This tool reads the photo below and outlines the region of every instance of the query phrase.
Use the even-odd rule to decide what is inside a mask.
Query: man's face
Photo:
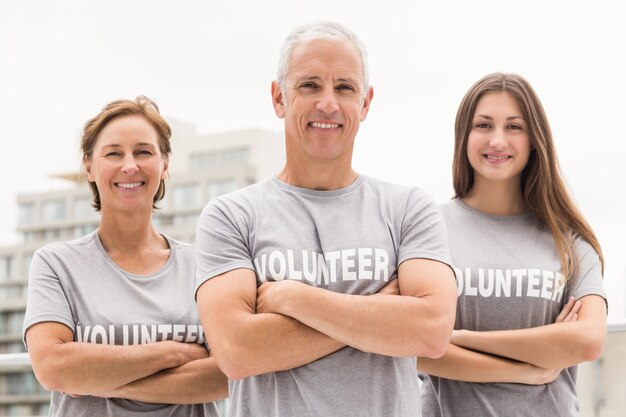
[[[285,129],[288,157],[297,155],[298,159],[314,161],[351,160],[353,144],[361,121],[365,120],[373,94],[371,87],[364,95],[363,86],[363,73],[358,49],[348,40],[316,39],[299,43],[293,50],[289,71],[286,77],[285,92],[281,91],[280,86],[275,83],[271,86],[276,115],[285,119]]]

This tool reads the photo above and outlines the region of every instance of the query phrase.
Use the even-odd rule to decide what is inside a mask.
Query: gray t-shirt
[[[347,188],[331,191],[319,191],[299,188],[285,184],[275,177],[216,199],[207,205],[200,218],[197,233],[197,288],[208,279],[237,268],[246,268],[256,271],[258,285],[267,280],[291,279],[337,292],[366,295],[374,294],[390,280],[397,278],[398,267],[403,261],[413,258],[429,258],[449,264],[445,230],[439,209],[427,195],[418,189],[395,185],[361,176]],[[419,416],[420,400],[414,358],[400,358],[369,353],[347,347],[314,362],[286,371],[270,373],[230,382],[230,417],[240,417],[253,415],[278,417],[335,416]],[[285,349],[289,349],[289,341],[285,339]]]
[[[579,273],[564,283],[559,259],[552,236],[545,225],[531,213],[513,216],[491,216],[472,208],[459,199],[441,205],[448,232],[451,253],[456,272],[458,301],[455,329],[486,331],[530,328],[553,323],[564,305],[571,296],[579,298],[593,293],[605,298],[599,257],[591,245],[578,237],[574,243],[580,262]],[[433,377],[423,387],[423,391],[433,388],[437,396],[423,395],[425,417],[437,416],[436,411],[426,414],[426,410],[436,410],[438,398],[443,417],[454,416],[578,416],[578,404],[575,386],[577,367],[573,366],[563,370],[554,382],[540,386],[505,383],[470,383]]]
[[[35,252],[30,269],[27,306],[23,330],[24,337],[28,328],[40,322],[58,322],[72,329],[75,342],[123,345],[130,345],[169,340],[205,344],[204,334],[193,299],[194,283],[194,246],[167,238],[170,246],[170,258],[159,271],[150,275],[137,275],[126,272],[114,263],[104,249],[96,230],[86,236],[70,242],[60,242],[49,244]],[[152,404],[116,398],[107,399],[90,396],[74,398],[54,390],[51,394],[50,416],[94,417],[147,416],[164,417],[219,416],[214,403],[189,405]]]

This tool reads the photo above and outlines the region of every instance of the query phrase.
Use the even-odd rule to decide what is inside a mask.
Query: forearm
[[[225,399],[228,395],[228,381],[217,365],[214,357],[192,361],[180,366],[164,370],[157,373],[130,383],[109,392],[100,394],[100,396],[122,398],[151,403],[182,404],[190,404],[203,403]]]
[[[67,342],[50,346],[46,353],[33,360],[33,367],[40,381],[48,389],[80,395],[94,395],[118,387],[168,368],[180,365],[185,362],[175,348],[175,342],[161,342],[141,345],[123,346],[100,345],[87,343]]]
[[[342,348],[343,344],[289,317],[274,313],[243,314],[230,326],[228,332],[221,332],[219,337],[211,344],[213,353],[223,371],[232,379],[237,379],[269,372],[282,371],[301,366],[323,357]]]
[[[531,364],[542,368],[561,369],[589,360],[593,360],[599,355],[604,335],[598,333],[597,329],[590,329],[578,322],[566,322],[524,329],[482,332],[477,332],[462,330],[454,332],[452,339],[453,343],[466,348],[501,356]]]
[[[337,293],[304,285],[299,285],[276,304],[278,313],[285,314],[338,341],[364,351],[393,356],[439,356],[432,349],[429,338],[440,339],[449,337],[451,323],[435,298],[406,296],[380,295],[374,297]]]
[[[468,382],[483,383],[508,383],[539,384],[546,383],[554,371],[539,368],[529,364],[508,359],[484,353],[472,351],[449,343],[445,355],[436,359],[418,357],[417,364],[418,370],[427,374],[448,379]]]

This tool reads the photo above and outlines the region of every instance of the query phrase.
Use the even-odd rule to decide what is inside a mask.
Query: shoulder
[[[577,234],[574,237],[574,245],[576,252],[580,255],[591,253],[597,256],[598,255],[596,251],[590,243],[581,236]]]
[[[177,240],[167,235],[162,235],[168,242],[172,251],[177,259],[184,260],[193,261],[194,259],[195,246],[194,244]]]
[[[434,205],[435,203],[433,198],[423,190],[418,187],[398,184],[385,181],[366,176],[363,176],[363,180],[364,186],[370,189],[381,197],[396,202],[417,203],[427,205]]]
[[[71,241],[61,242],[53,242],[46,244],[37,250],[33,254],[46,258],[54,257],[58,258],[71,257],[74,255],[84,253],[90,253],[96,244],[95,241],[97,237],[97,231],[94,231],[80,238]]]
[[[594,267],[601,271],[601,263],[600,256],[592,245],[577,233],[574,237],[574,243],[573,241],[574,248],[576,255],[580,264],[581,269],[592,268]]]

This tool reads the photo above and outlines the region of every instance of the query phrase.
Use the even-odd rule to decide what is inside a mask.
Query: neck
[[[108,253],[115,252],[120,252],[128,254],[148,248],[160,248],[168,246],[162,236],[157,233],[152,224],[152,215],[151,210],[148,214],[141,212],[123,213],[117,212],[113,214],[102,209],[100,226],[98,232],[101,241],[105,249]]]
[[[476,178],[474,184],[468,193],[462,198],[465,203],[478,210],[488,214],[502,216],[508,216],[522,214],[528,211],[523,201],[520,181],[483,181]]]
[[[328,191],[340,189],[347,187],[355,181],[358,175],[352,168],[350,164],[338,164],[326,161],[317,163],[308,162],[303,164],[290,163],[288,159],[283,169],[277,175],[278,179],[288,184],[302,188],[315,190]]]

